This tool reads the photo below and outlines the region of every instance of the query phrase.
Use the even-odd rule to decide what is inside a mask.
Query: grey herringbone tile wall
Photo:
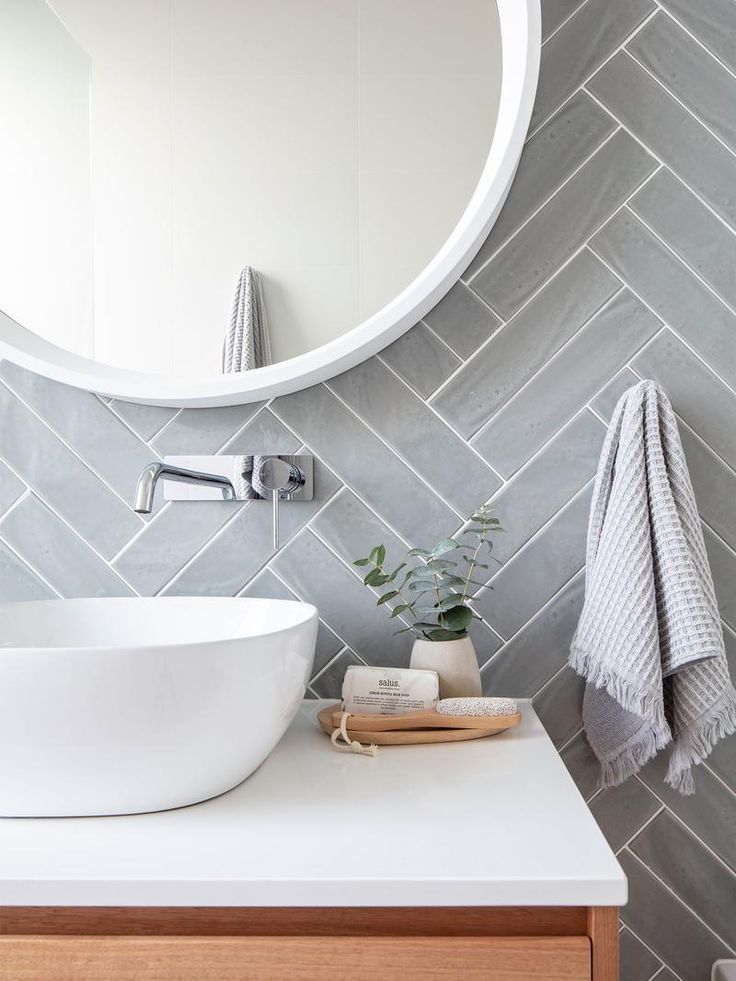
[[[471,506],[492,499],[509,530],[498,551],[503,564],[475,599],[483,618],[474,635],[487,691],[531,697],[630,878],[631,900],[622,917],[623,981],[707,981],[711,961],[736,950],[736,741],[720,745],[697,775],[698,796],[683,799],[664,788],[659,761],[617,790],[597,792],[595,767],[580,727],[581,683],[564,664],[582,600],[585,526],[596,460],[616,397],[638,377],[654,377],[668,390],[678,415],[704,523],[732,663],[736,657],[736,0],[543,0],[544,38],[540,87],[532,128],[513,189],[495,228],[460,283],[414,329],[376,358],[322,386],[256,406],[179,411],[111,402],[34,377],[5,362],[0,368],[0,598],[10,599],[60,596],[195,593],[294,596],[314,601],[323,614],[311,693],[333,697],[348,663],[406,663],[410,642],[397,637],[350,564],[372,544],[383,540],[390,556],[458,530]],[[128,502],[142,464],[163,453],[296,450],[302,446],[316,455],[316,500],[283,509],[283,549],[271,556],[269,508],[254,504],[160,504],[150,520],[134,515]]]

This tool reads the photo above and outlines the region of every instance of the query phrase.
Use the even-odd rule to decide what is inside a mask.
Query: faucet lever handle
[[[261,487],[271,492],[272,501],[273,549],[278,550],[280,538],[279,527],[279,502],[282,495],[289,495],[303,487],[307,479],[301,468],[291,461],[278,457],[264,457],[258,467],[258,472],[254,475]]]
[[[278,495],[293,493],[305,484],[306,478],[301,468],[294,463],[281,457],[262,457],[258,470],[257,478],[261,485],[268,490]]]

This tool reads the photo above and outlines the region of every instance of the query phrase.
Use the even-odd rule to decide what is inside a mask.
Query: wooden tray
[[[348,717],[347,728],[351,736],[360,742],[381,745],[399,745],[464,741],[492,736],[516,725],[521,721],[521,714],[493,717],[455,717],[438,715],[434,713],[416,713],[412,715],[394,716],[360,715]],[[330,736],[339,727],[341,714],[340,702],[324,707],[318,714],[318,721],[323,731]]]

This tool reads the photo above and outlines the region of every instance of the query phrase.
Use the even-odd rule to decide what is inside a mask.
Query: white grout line
[[[233,509],[233,514],[209,536],[203,544],[197,548],[173,574],[155,589],[154,595],[159,595],[170,586],[174,584],[187,569],[218,539],[241,514],[255,504],[254,499],[242,502],[238,502],[243,506]],[[272,513],[268,508],[268,516]]]
[[[580,499],[584,496],[594,483],[596,475],[593,475],[550,517],[514,552],[513,556],[486,581],[483,586],[479,587],[471,598],[476,599],[481,591],[491,589],[502,573],[510,568],[514,569],[516,561],[519,556],[523,558],[525,554],[542,536],[563,513],[568,510]]]
[[[533,385],[546,369],[564,355],[568,349],[594,321],[618,300],[627,289],[623,284],[586,320],[582,323],[544,363],[520,385],[506,401],[498,408],[494,412],[478,430],[469,438],[471,442],[482,437],[501,414],[510,407],[513,412],[513,407],[517,401],[528,388]],[[569,418],[565,423],[569,423]],[[550,441],[551,437],[546,442]]]
[[[59,598],[63,598],[63,594],[49,582],[43,574],[26,558],[0,533],[0,541],[6,547],[9,552],[13,554],[24,567]]]
[[[232,442],[244,434],[249,427],[263,414],[267,412],[269,403],[267,401],[257,409],[248,419],[215,450],[213,455],[232,455],[233,451],[229,451],[228,448]]]
[[[699,124],[724,148],[732,155],[736,157],[736,152],[714,131],[673,91],[668,87],[666,83],[639,60],[634,53],[626,48],[625,53],[661,88],[693,119]]]
[[[165,501],[144,525],[142,529],[133,536],[129,540],[113,557],[110,561],[114,563],[135,544],[140,537],[145,533],[147,528],[152,527],[159,520],[161,515],[175,502]],[[243,432],[248,426],[252,422],[271,404],[267,403],[251,416],[242,427],[226,441],[220,449],[211,454],[202,455],[220,455],[230,442]],[[271,413],[277,421],[301,443],[300,439],[271,409]],[[224,526],[220,526],[214,534],[218,534]],[[198,550],[203,551],[207,543]],[[240,513],[241,508],[235,513]]]
[[[492,307],[488,300],[475,291],[475,290],[470,284],[460,277],[459,282],[469,290],[473,295],[493,316],[501,325],[504,321],[504,318],[500,315],[496,309]]]
[[[624,923],[624,926],[635,938],[640,943],[660,962],[660,967],[657,968],[654,974],[649,980],[650,981],[654,978],[658,977],[664,970],[672,970],[663,962],[662,957],[641,938],[630,925]],[[671,972],[677,979],[677,981],[683,981],[680,977],[673,972]]]
[[[638,772],[633,778],[642,784],[645,789],[650,792],[655,799],[662,805],[662,809],[689,833],[711,856],[720,865],[731,874],[735,874],[733,869],[718,855],[716,851],[697,834],[684,819],[679,816],[675,810],[664,800],[659,796],[658,792],[642,779]]]
[[[659,162],[661,166],[670,171],[690,192],[709,213],[732,234],[736,234],[736,230],[732,224],[715,210],[713,206],[704,198],[700,192],[694,189],[675,167],[658,156],[650,146],[633,130],[628,127],[624,122],[617,120],[623,130],[627,133],[655,159]],[[587,89],[583,90],[603,109],[616,118],[595,93]],[[630,57],[629,52],[624,52]]]
[[[242,595],[253,580],[262,572],[267,569],[274,575],[277,575],[270,564],[281,552],[285,548],[305,530],[311,530],[311,522],[317,518],[338,498],[345,492],[346,488],[341,482],[337,489],[327,498],[316,512],[274,551],[269,553],[240,589],[236,595]],[[286,583],[283,578],[277,576],[283,584],[293,591],[292,587]],[[322,621],[328,626],[327,621]]]
[[[135,534],[131,536],[128,540],[112,557],[109,561],[111,566],[134,545],[142,536],[146,534],[148,529],[154,526],[160,518],[162,514],[170,508],[173,503],[172,501],[164,501],[161,505],[142,526]]]
[[[495,659],[499,657],[517,637],[521,634],[535,621],[542,618],[542,617],[563,592],[584,569],[586,566],[582,566],[567,580],[556,591],[528,620],[506,639],[502,647],[491,655],[487,661],[480,667],[482,671]]]
[[[371,505],[367,499],[357,489],[336,470],[325,462],[311,447],[306,440],[303,445],[306,451],[310,453],[319,461],[320,465],[328,469],[341,484],[340,491],[346,490],[354,495],[358,501],[408,549],[412,548],[413,544],[401,533],[393,525],[376,507]],[[307,523],[309,527],[324,508],[311,517]],[[333,498],[339,496],[335,494]]]
[[[161,436],[161,434],[179,418],[184,410],[181,406],[170,419],[166,421],[154,435],[150,439],[149,444],[152,447],[153,442]]]
[[[24,482],[24,489],[20,494],[8,507],[2,514],[0,517],[0,529],[12,512],[22,505],[27,498],[35,496],[32,490]]]
[[[561,23],[546,37],[542,43],[542,47],[558,33],[578,12],[589,0],[580,0],[579,5],[565,17]]]
[[[356,652],[348,645],[346,645],[334,656],[314,675],[310,681],[310,687],[322,677],[344,654],[351,653],[356,657],[358,661],[365,665],[367,662]],[[317,696],[322,698],[325,696]]]
[[[612,218],[616,214],[659,173],[663,165],[658,160],[655,169],[640,181],[623,201],[619,203],[615,211],[607,215],[603,221],[596,227],[582,244],[532,293],[507,321],[503,322],[497,330],[433,392],[429,399],[434,399],[462,371],[466,364],[475,359],[498,335],[501,329],[512,327],[514,319],[520,315],[564,270],[588,248],[591,241]],[[595,312],[583,326],[583,327],[624,287],[629,288],[620,275],[613,273],[620,286]],[[471,435],[470,440],[478,435],[492,420],[488,419],[479,430]],[[517,395],[518,391],[497,409],[495,414],[501,411],[508,402]],[[549,362],[545,362],[534,374],[539,374]],[[525,384],[532,380],[532,375]],[[557,356],[558,351],[552,357]]]
[[[532,702],[550,686],[569,666],[567,662],[566,662],[540,687],[532,697]]]
[[[98,549],[98,548],[78,531],[74,527],[47,499],[45,495],[34,485],[29,484],[22,476],[4,457],[0,457],[2,461],[8,468],[26,488],[26,492],[21,496],[25,498],[29,493],[37,498],[72,535],[86,545],[94,555],[116,575],[120,578],[122,582],[136,594],[138,593],[131,584],[116,570],[112,568],[111,563]],[[8,510],[5,515],[14,507],[21,502],[19,498]],[[140,530],[145,530],[145,524]]]
[[[649,866],[644,862],[633,852],[628,848],[624,850],[640,865],[677,901],[714,937],[720,941],[727,949],[732,954],[736,953],[736,950],[721,937],[688,903]]]
[[[731,313],[736,317],[736,310],[708,281],[681,256],[677,252],[659,233],[636,208],[632,203],[626,210],[644,226],[651,236],[691,274],[694,280],[695,279]],[[726,225],[732,235],[736,235],[735,230]],[[681,181],[683,187],[691,190],[685,182]]]
[[[503,477],[456,428],[441,415],[435,407],[415,393],[407,381],[386,362],[382,359],[380,351],[375,357],[408,391],[411,396],[418,399],[422,404],[437,420],[442,426],[446,428],[460,440],[464,447],[468,448],[487,469],[501,482],[501,487],[506,482]],[[500,487],[491,493],[497,493]]]
[[[670,19],[702,49],[709,55],[731,76],[736,80],[736,74],[714,51],[707,47],[703,41],[699,38],[678,18],[676,14],[660,4],[660,10]]]
[[[158,456],[157,452],[151,446],[152,442],[158,434],[172,419],[167,420],[153,435],[146,439],[138,432],[133,427],[126,419],[122,417],[114,406],[115,401],[121,402],[123,400],[117,399],[112,399],[108,402],[99,397],[101,403],[123,427],[129,431],[136,439]],[[178,415],[181,410],[179,408],[174,415]]]
[[[639,827],[631,835],[616,851],[617,856],[621,852],[628,849],[630,844],[651,824],[653,823],[660,814],[667,812],[667,807],[659,801],[660,806],[656,808],[655,812]],[[638,780],[636,774],[629,778],[633,780]],[[608,789],[616,790],[616,787]],[[645,787],[641,781],[637,781],[640,783]]]
[[[697,431],[680,416],[675,412],[679,426],[687,430],[693,438],[715,457],[734,478],[736,478],[736,468],[731,464],[724,460]]]
[[[640,23],[636,25],[620,44],[601,61],[595,67],[583,80],[576,89],[572,92],[539,123],[534,130],[530,130],[527,137],[527,141],[539,131],[578,91],[585,88],[592,78],[622,50],[638,32],[642,30],[656,15],[658,9],[656,6]]]
[[[465,520],[460,510],[445,499],[438,489],[432,486],[427,479],[420,474],[404,457],[399,450],[395,448],[368,422],[353,409],[330,385],[329,380],[322,383],[333,396],[376,438],[390,451],[393,456],[409,470],[428,488],[431,493],[455,514],[459,518]]]
[[[309,602],[309,600],[305,600],[303,593],[289,582],[273,568],[267,563],[256,575],[254,575],[238,594],[240,596],[250,583],[260,574],[267,570],[272,575],[281,583],[283,587],[303,602]],[[319,621],[322,625],[327,630],[336,637],[341,646],[337,653],[343,652],[347,649],[352,650],[350,646],[340,634],[325,620],[320,616]],[[275,557],[269,556],[269,562]],[[334,660],[334,656],[330,660]]]
[[[258,501],[253,500],[243,502],[242,506],[200,547],[196,551],[176,573],[155,591],[159,594],[175,583],[190,566],[208,549],[210,545],[220,538],[234,521],[247,509],[255,505],[264,504],[270,506],[263,509],[266,516],[265,520],[271,521],[271,510],[269,501]],[[267,567],[272,558],[284,548],[315,518],[339,495],[343,488],[342,483],[320,506],[316,512],[290,535],[281,541],[278,549],[269,551],[259,566],[247,579],[239,591],[246,588],[249,582],[265,568]],[[297,454],[303,452],[306,448],[302,443],[296,450]]]
[[[444,389],[448,387],[461,372],[473,361],[498,337],[502,330],[514,330],[514,321],[539,294],[543,290],[549,285],[576,259],[586,246],[584,245],[566,260],[560,267],[507,322],[502,323],[497,330],[478,347],[468,359],[464,362],[446,379],[439,386],[429,397],[428,401],[434,400]],[[613,291],[577,329],[550,358],[550,361],[575,336],[594,319],[594,317],[624,289],[625,285],[620,276],[615,276],[619,284]],[[503,408],[516,397],[520,389],[516,388],[511,395],[494,410],[493,415],[468,437],[462,437],[468,442],[480,434]],[[548,362],[544,362],[541,366],[534,371],[523,383],[521,387],[525,387],[528,383],[542,371]]]
[[[77,452],[58,431],[31,406],[6,380],[2,379],[1,383],[24,408],[42,424],[76,459],[84,468],[88,471],[122,503],[130,510],[130,502],[125,500],[119,492],[100,475],[98,471]],[[135,518],[145,526],[146,522],[136,513]]]
[[[664,328],[670,331],[690,352],[711,373],[736,397],[736,390],[726,381],[721,376],[705,358],[694,349],[689,341],[683,337],[677,329],[673,327],[671,323],[633,288],[624,281],[625,287],[662,322]],[[687,265],[645,222],[641,222],[677,260],[681,265],[697,279],[701,278]],[[595,250],[595,246],[588,244],[589,249],[613,274],[617,275],[606,259]],[[717,295],[705,282],[701,280],[704,286],[736,317],[736,312]],[[653,337],[649,339],[644,347],[648,347],[662,333],[661,329]],[[630,360],[637,358],[643,352],[643,347]],[[640,220],[636,213],[627,208],[630,214]]]
[[[720,783],[724,788],[732,797],[736,797],[736,792],[718,773],[714,771],[707,758],[700,764],[718,783]]]
[[[736,317],[736,309],[692,266],[676,250],[649,222],[636,208],[635,204],[627,202],[627,209],[666,250],[670,254],[682,265],[731,313]],[[717,218],[730,234],[736,236],[736,230],[725,222],[709,208],[706,202],[699,197],[695,191],[670,168],[665,168],[696,198],[703,207],[708,209],[711,215]]]
[[[559,747],[557,747],[557,751],[560,756],[581,734],[584,734],[584,728],[581,727],[568,740]],[[586,805],[604,789],[599,787],[590,798],[586,799]]]
[[[310,526],[308,530],[353,577],[363,585],[363,576],[359,573],[357,569],[348,562],[333,549],[329,542],[320,535],[319,531]],[[364,586],[365,589],[369,590],[376,598],[380,596],[383,587],[370,587]],[[411,625],[409,621],[403,619],[403,614],[395,618],[396,626],[399,627],[399,621],[407,627]]]
[[[573,180],[588,163],[592,161],[615,136],[622,128],[619,123],[612,130],[587,156],[582,159],[560,184],[555,187],[539,206],[534,209],[501,243],[490,255],[485,258],[482,265],[472,273],[468,279],[463,281],[471,290],[474,281],[497,257],[500,252],[542,211],[545,206]],[[609,110],[606,115],[611,115]]]
[[[422,325],[439,344],[443,347],[457,360],[462,360],[460,356],[437,332],[425,319],[421,319],[415,326]],[[455,285],[459,284],[461,282],[459,279]],[[384,353],[382,351],[378,353]]]

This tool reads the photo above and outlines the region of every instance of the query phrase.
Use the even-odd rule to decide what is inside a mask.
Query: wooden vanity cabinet
[[[614,907],[235,908],[5,907],[0,912],[0,978],[4,981],[328,981],[343,978],[362,981],[618,981],[618,910]]]

